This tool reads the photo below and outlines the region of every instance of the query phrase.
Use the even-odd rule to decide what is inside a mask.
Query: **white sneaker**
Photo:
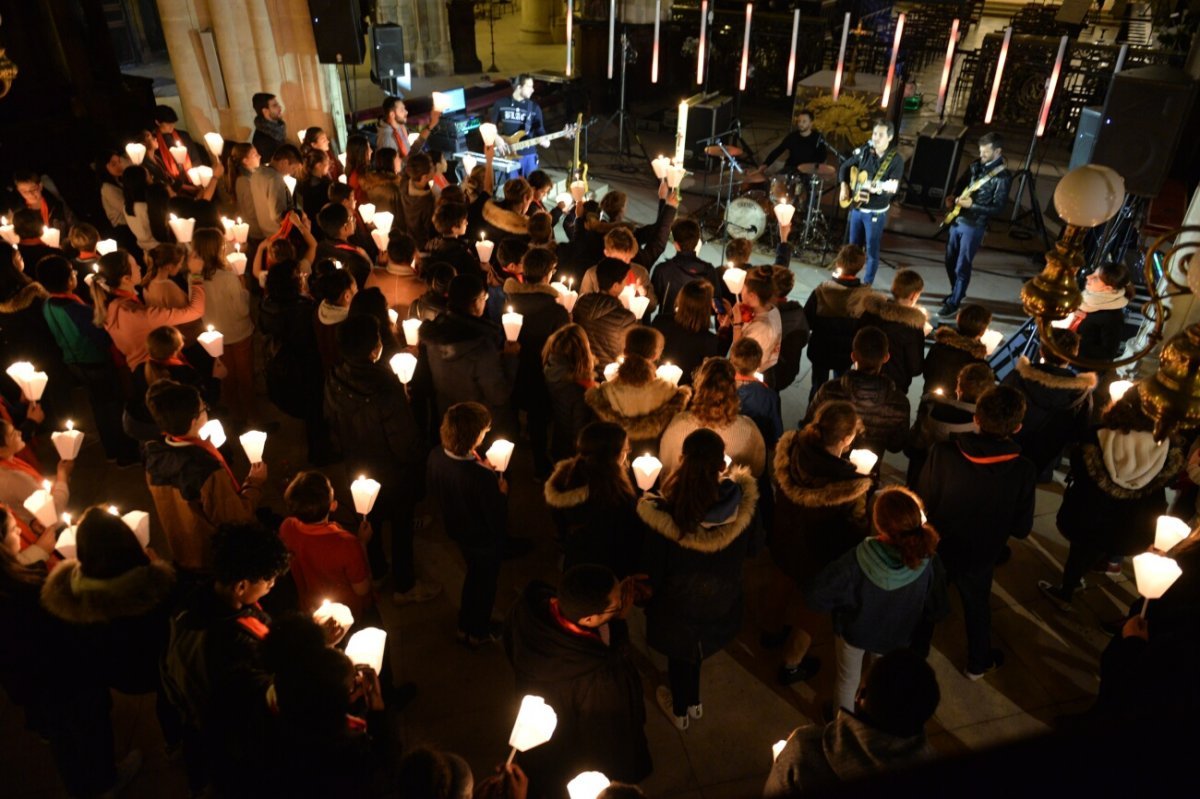
[[[665,715],[678,730],[683,731],[688,730],[689,720],[688,715],[676,716],[673,710],[672,695],[670,689],[665,686],[660,686],[656,688],[655,697],[658,705]]]
[[[688,707],[688,716],[694,720],[698,720],[702,718],[703,714],[703,704],[696,704]]]
[[[407,592],[394,592],[392,597],[395,604],[402,605],[427,602],[437,597],[441,592],[442,588],[440,584],[428,581],[417,580],[412,588]]]

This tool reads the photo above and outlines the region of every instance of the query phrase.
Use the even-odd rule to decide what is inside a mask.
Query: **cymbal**
[[[800,164],[798,168],[801,173],[807,175],[811,175],[815,174],[823,179],[830,180],[836,177],[836,171],[832,165],[824,163],[815,164],[808,163],[804,164]]]
[[[704,149],[705,154],[711,157],[723,157],[724,153],[719,145],[710,145]],[[738,157],[743,154],[743,150],[739,147],[732,145],[726,145],[724,148],[731,157]]]

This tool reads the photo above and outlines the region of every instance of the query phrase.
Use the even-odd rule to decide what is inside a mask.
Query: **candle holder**
[[[654,486],[663,468],[663,463],[657,458],[647,453],[634,459],[631,465],[635,476],[636,483],[643,492],[651,490]]]
[[[725,284],[729,291],[736,296],[741,294],[747,275],[747,271],[736,266],[728,265],[722,277]]]
[[[67,420],[65,431],[51,433],[51,438],[61,460],[68,461],[73,461],[77,459],[82,447],[84,436],[82,432],[74,429],[73,421]]]
[[[220,421],[215,419],[211,419],[202,426],[199,431],[199,436],[201,440],[208,440],[214,447],[218,449],[224,445],[227,439],[226,434]]]
[[[192,240],[195,224],[195,219],[190,217],[186,218],[179,218],[175,214],[171,214],[168,221],[170,227],[178,243],[183,244],[189,244]]]
[[[197,340],[211,357],[215,358],[219,358],[223,355],[224,345],[223,334],[215,330],[213,326],[209,325],[206,331],[197,336]]]
[[[351,490],[356,512],[365,517],[370,513],[377,498],[382,485],[377,481],[361,475],[351,483]]]
[[[546,743],[552,737],[557,724],[557,715],[541,696],[528,695],[523,698],[509,740],[511,750],[505,765],[510,764],[518,751],[523,752]]]
[[[858,473],[864,475],[870,475],[879,459],[878,455],[867,449],[855,449],[850,452],[849,457],[850,462],[854,465]]]
[[[569,799],[595,799],[612,783],[603,773],[596,771],[584,771],[567,783],[567,787]]]
[[[369,225],[373,224],[376,214],[376,206],[371,203],[362,203],[357,206],[359,214],[364,224]]]
[[[224,140],[220,133],[214,132],[209,132],[204,134],[203,138],[209,150],[213,156],[219,159],[222,155],[224,147]]]
[[[406,385],[411,382],[413,376],[418,362],[417,358],[409,352],[402,352],[393,355],[389,361],[389,366],[397,376],[401,383]]]
[[[140,166],[144,160],[147,150],[145,145],[138,143],[130,143],[125,146],[125,151],[133,165]]]
[[[504,439],[495,439],[485,454],[485,458],[497,472],[504,473],[509,465],[514,448],[514,444]]]
[[[211,181],[213,176],[213,171],[211,167],[201,165],[188,169],[187,174],[194,184],[201,186],[203,188],[207,187]]]
[[[251,430],[244,433],[238,438],[250,463],[254,464],[263,462],[263,454],[267,437],[266,433],[262,431]]]
[[[670,383],[674,386],[678,386],[679,381],[682,377],[684,371],[679,367],[669,362],[659,366],[656,370],[657,377]]]
[[[42,242],[46,245],[53,248],[60,248],[61,238],[61,231],[57,228],[45,226],[41,238]]]
[[[648,308],[650,302],[649,297],[638,295],[633,297],[629,301],[629,309],[640,322],[642,320]]]
[[[313,620],[319,624],[323,624],[331,619],[344,629],[350,629],[354,623],[354,617],[352,611],[344,604],[335,602],[325,599],[313,614]]]
[[[480,261],[485,264],[490,262],[494,248],[494,242],[488,240],[484,237],[481,237],[481,240],[475,244],[477,255]]]
[[[381,673],[386,644],[387,635],[384,630],[373,627],[361,629],[351,636],[345,648],[345,654],[355,666],[361,665],[369,667],[377,674]]]
[[[505,313],[502,316],[502,324],[507,342],[517,342],[523,325],[523,315],[515,312],[510,305]]]

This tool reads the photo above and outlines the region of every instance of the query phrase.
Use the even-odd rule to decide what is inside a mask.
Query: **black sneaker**
[[[1056,586],[1045,580],[1039,580],[1037,584],[1039,588],[1042,592],[1060,611],[1068,613],[1073,612],[1072,602],[1072,592],[1067,592],[1060,586]]]
[[[777,676],[778,682],[782,685],[790,685],[798,682],[807,681],[817,674],[820,668],[820,661],[818,657],[804,657],[801,662],[795,666],[781,665]]]
[[[969,668],[965,670],[965,676],[972,681],[976,681],[987,675],[992,673],[1003,666],[1005,662],[1005,654],[1000,650],[994,648],[991,652],[991,664],[981,672],[973,672]]]
[[[944,302],[936,314],[940,317],[951,317],[955,315],[960,307],[949,302]]]
[[[766,649],[776,649],[781,647],[786,641],[790,634],[792,629],[791,625],[784,625],[778,632],[769,632],[765,631],[760,634],[760,645]]]

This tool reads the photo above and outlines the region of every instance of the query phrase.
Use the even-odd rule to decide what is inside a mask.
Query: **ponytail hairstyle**
[[[936,550],[940,537],[933,527],[923,520],[923,508],[921,499],[909,489],[901,486],[889,486],[880,490],[875,496],[873,511],[874,525],[880,539],[898,551],[905,566],[910,569],[915,569],[924,561],[931,557]]]
[[[663,484],[662,493],[672,517],[682,536],[694,533],[718,498],[721,475],[725,468],[724,458],[725,452],[724,442],[718,434],[711,430],[701,428],[689,434],[683,443],[682,457],[677,467]]]
[[[347,140],[345,154],[346,154],[345,175],[360,175],[365,174],[368,168],[371,148],[367,137],[361,134],[351,134]]]
[[[581,429],[576,442],[577,455],[570,461],[570,466],[557,476],[554,487],[560,490],[568,490],[584,486],[588,487],[588,500],[606,508],[631,503],[637,498],[623,458],[629,437],[620,425],[610,422],[592,422]]]
[[[322,165],[329,161],[331,157],[327,151],[318,149],[314,147],[307,147],[304,154],[303,165],[303,179],[310,180],[315,177],[315,171]]]
[[[92,281],[91,292],[94,308],[93,323],[102,330],[106,327],[108,306],[116,296],[112,293],[118,289],[123,278],[132,273],[132,257],[125,249],[118,249],[99,258],[96,264],[98,268]]]
[[[226,145],[224,152],[226,158],[225,169],[225,188],[230,196],[236,196],[236,186],[238,179],[250,176],[243,164],[244,159],[249,155],[254,146],[249,142],[236,142]]]
[[[656,365],[664,344],[664,337],[660,331],[652,327],[637,325],[627,330],[623,351],[624,360],[620,364],[617,373],[618,380],[635,387],[645,385],[656,378]]]
[[[171,268],[182,264],[186,254],[185,248],[181,245],[170,243],[157,245],[147,256],[147,269],[142,281],[143,286],[149,285],[152,281],[160,277],[170,277]]]
[[[160,326],[151,331],[147,336],[146,344],[149,357],[143,367],[147,387],[151,386],[160,380],[172,378],[169,369],[165,362],[179,354],[183,350],[184,340],[182,335],[174,326]]]
[[[224,253],[225,247],[224,233],[215,228],[203,228],[195,231],[192,243],[192,252],[203,261],[202,276],[204,280],[211,280],[218,271],[228,268]]]

